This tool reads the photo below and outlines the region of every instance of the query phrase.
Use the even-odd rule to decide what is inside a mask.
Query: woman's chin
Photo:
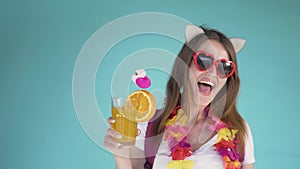
[[[203,106],[207,106],[210,102],[211,104],[212,99],[213,99],[212,95],[202,95],[200,92],[199,95],[199,105]]]

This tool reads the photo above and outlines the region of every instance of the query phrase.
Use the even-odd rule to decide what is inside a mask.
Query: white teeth
[[[209,85],[213,87],[214,87],[214,83],[207,81],[200,81],[200,83],[208,84]]]

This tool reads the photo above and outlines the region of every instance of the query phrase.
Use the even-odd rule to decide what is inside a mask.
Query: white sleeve
[[[148,122],[139,122],[137,126],[138,130],[139,130],[139,134],[136,138],[135,146],[142,150],[143,152],[144,150],[144,146],[145,142],[146,132],[148,124]]]
[[[244,158],[243,165],[250,164],[255,162],[254,149],[254,144],[252,135],[251,130],[248,124],[246,122],[247,133],[245,143],[245,154]]]

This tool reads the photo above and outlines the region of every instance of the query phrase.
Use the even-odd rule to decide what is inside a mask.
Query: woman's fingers
[[[120,143],[115,139],[119,139],[123,137],[117,132],[110,128],[108,128],[107,131],[107,133],[104,139],[104,144],[109,147],[112,148],[113,145],[113,148],[118,149],[121,145],[121,143]]]
[[[106,149],[112,153],[117,156],[130,157],[129,148],[122,146],[122,144],[117,140],[123,137],[117,132],[111,128],[108,128],[106,134],[106,136],[104,138],[104,142],[103,144]]]
[[[107,122],[111,127],[114,122],[115,124],[115,119],[113,117],[109,117],[107,120]]]
[[[118,149],[121,145],[122,144],[118,142],[111,136],[107,135],[105,138],[105,142],[103,142],[109,144],[107,145],[111,145],[114,147],[112,148]]]
[[[123,146],[122,145],[118,140],[118,139],[122,138],[122,135],[113,129],[112,128],[108,128],[106,134],[104,138],[104,140],[103,144],[106,149],[115,155],[119,156],[128,157],[129,157],[129,149]],[[110,116],[107,120],[108,124],[112,127],[112,124],[115,123],[115,119],[111,117]]]
[[[111,128],[107,129],[107,135],[108,135],[114,138],[118,139],[122,138],[122,135],[117,132]]]

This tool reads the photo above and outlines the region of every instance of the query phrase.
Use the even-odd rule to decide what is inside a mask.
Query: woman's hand
[[[130,157],[130,151],[128,148],[124,147],[123,147],[121,143],[116,140],[119,139],[123,136],[117,132],[110,127],[110,128],[107,129],[107,131],[106,135],[104,139],[104,147],[109,151],[114,154],[114,156],[116,164],[116,168],[119,169],[132,169],[132,165]],[[115,119],[114,119],[111,117],[107,119],[107,123],[108,122],[111,127],[114,122],[115,124]]]
[[[107,120],[107,121],[110,126],[111,127],[107,129],[107,131],[106,135],[104,139],[104,146],[105,148],[116,156],[116,155],[118,156],[129,157],[129,152],[127,148],[123,147],[121,143],[117,141],[119,140],[118,139],[122,138],[122,135],[116,131],[111,128],[112,124],[115,123],[115,119],[114,119],[111,117],[110,116]]]
[[[114,150],[119,148],[120,146],[121,148],[121,143],[117,141],[118,138],[119,140],[122,136],[117,132],[111,128],[112,124],[115,123],[115,120],[111,117],[107,119],[107,121],[110,126],[111,127],[107,129],[107,131],[106,135],[104,139],[104,144],[105,148],[107,148],[109,150]]]
[[[114,154],[115,161],[117,169],[138,169],[143,168],[145,161],[145,159],[144,152],[135,146],[128,147],[124,147],[121,143],[116,140],[119,139],[123,136],[122,135],[114,130],[111,127],[107,129],[107,131],[106,135],[104,139],[104,147],[109,151]],[[111,126],[115,121],[116,120],[111,117],[107,119],[108,124]]]

